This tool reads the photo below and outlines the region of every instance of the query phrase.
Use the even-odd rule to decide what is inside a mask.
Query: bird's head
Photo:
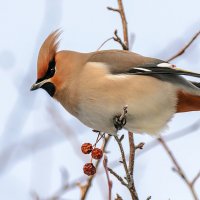
[[[42,45],[39,52],[37,66],[37,79],[36,83],[32,85],[31,90],[35,90],[39,88],[41,88],[48,92],[49,95],[53,97],[55,93],[56,89],[55,83],[54,83],[53,79],[55,75],[56,71],[56,54],[58,47],[59,43],[58,39],[59,35],[60,37],[61,31],[57,30],[53,32],[46,38],[46,39]]]

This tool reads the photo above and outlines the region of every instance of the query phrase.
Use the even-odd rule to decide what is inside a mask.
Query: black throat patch
[[[53,83],[49,82],[44,83],[41,87],[42,88],[52,97],[54,96],[56,89],[56,88]]]

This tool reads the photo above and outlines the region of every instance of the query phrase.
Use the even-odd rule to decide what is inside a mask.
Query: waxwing
[[[200,84],[186,79],[181,75],[197,77],[200,77],[200,74],[180,69],[173,65],[162,60],[143,56],[132,52],[120,50],[111,50],[97,51],[89,53],[83,53],[71,51],[58,51],[58,38],[61,33],[57,30],[50,34],[44,42],[39,52],[37,67],[37,82],[32,86],[31,91],[42,87],[52,97],[59,101],[64,108],[87,126],[93,129],[112,134],[116,134],[116,127],[112,120],[121,114],[124,107],[128,106],[128,112],[126,118],[126,124],[124,124],[124,129],[136,133],[147,133],[153,135],[159,134],[166,126],[175,113],[193,111],[200,111]]]

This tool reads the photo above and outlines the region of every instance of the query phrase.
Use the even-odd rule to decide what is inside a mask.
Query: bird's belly
[[[175,111],[176,101],[175,96],[164,96],[162,99],[161,97],[153,100],[147,96],[145,99],[140,99],[136,100],[134,99],[130,99],[127,101],[117,99],[113,104],[108,99],[104,101],[99,99],[95,101],[88,104],[84,104],[81,108],[82,112],[80,112],[78,116],[79,120],[83,122],[86,125],[96,130],[102,131],[107,133],[111,133],[111,134],[116,132],[113,122],[114,117],[121,114],[124,106],[128,105],[127,124],[123,127],[129,131],[140,133],[147,133],[153,135],[158,134],[166,125],[168,121],[172,118]]]
[[[130,131],[141,133],[157,134],[166,124],[172,117],[176,110],[177,99],[176,94],[177,89],[172,84],[158,80],[152,77],[142,76],[128,76],[115,78],[115,76],[109,78],[94,82],[93,79],[86,85],[82,84],[81,90],[79,98],[78,114],[76,117],[85,124],[91,128],[110,133],[116,132],[113,123],[113,118],[117,115],[121,114],[124,106],[128,105],[127,123],[124,128]]]
[[[153,135],[155,135],[159,133],[162,129],[166,127],[167,122],[173,117],[173,113],[174,113],[173,109],[165,109],[159,113],[157,112],[150,112],[152,113],[148,115],[141,115],[131,110],[127,112],[130,112],[130,114],[127,114],[127,124],[123,127],[129,131],[131,131],[137,133],[147,133]],[[114,113],[104,112],[103,114],[97,113],[84,112],[84,116],[78,116],[79,120],[89,127],[93,129],[112,134],[116,132],[116,130],[114,126],[113,121],[114,116],[119,115],[119,113]]]

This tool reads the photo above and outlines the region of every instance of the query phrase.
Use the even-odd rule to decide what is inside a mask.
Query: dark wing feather
[[[88,62],[101,62],[106,64],[111,74],[116,75],[120,74],[135,75],[143,75],[150,76],[154,77],[163,81],[169,82],[179,86],[182,87],[194,90],[199,92],[200,88],[195,84],[194,84],[188,80],[181,76],[182,75],[197,77],[200,77],[200,74],[183,70],[181,69],[170,67],[164,67],[158,66],[162,63],[170,66],[171,65],[162,60],[157,59],[143,56],[132,52],[127,51],[113,50],[108,50],[104,51],[99,51],[92,53],[91,57],[88,60]]]
[[[187,71],[181,69],[175,68],[166,67],[150,66],[146,66],[144,67],[139,67],[133,68],[129,70],[126,72],[124,73],[128,74],[145,75],[152,75],[159,74],[157,75],[161,74],[164,75],[164,74],[168,75],[172,74],[170,75],[185,75],[187,76],[198,77],[199,79],[200,75],[199,73],[198,73]]]

